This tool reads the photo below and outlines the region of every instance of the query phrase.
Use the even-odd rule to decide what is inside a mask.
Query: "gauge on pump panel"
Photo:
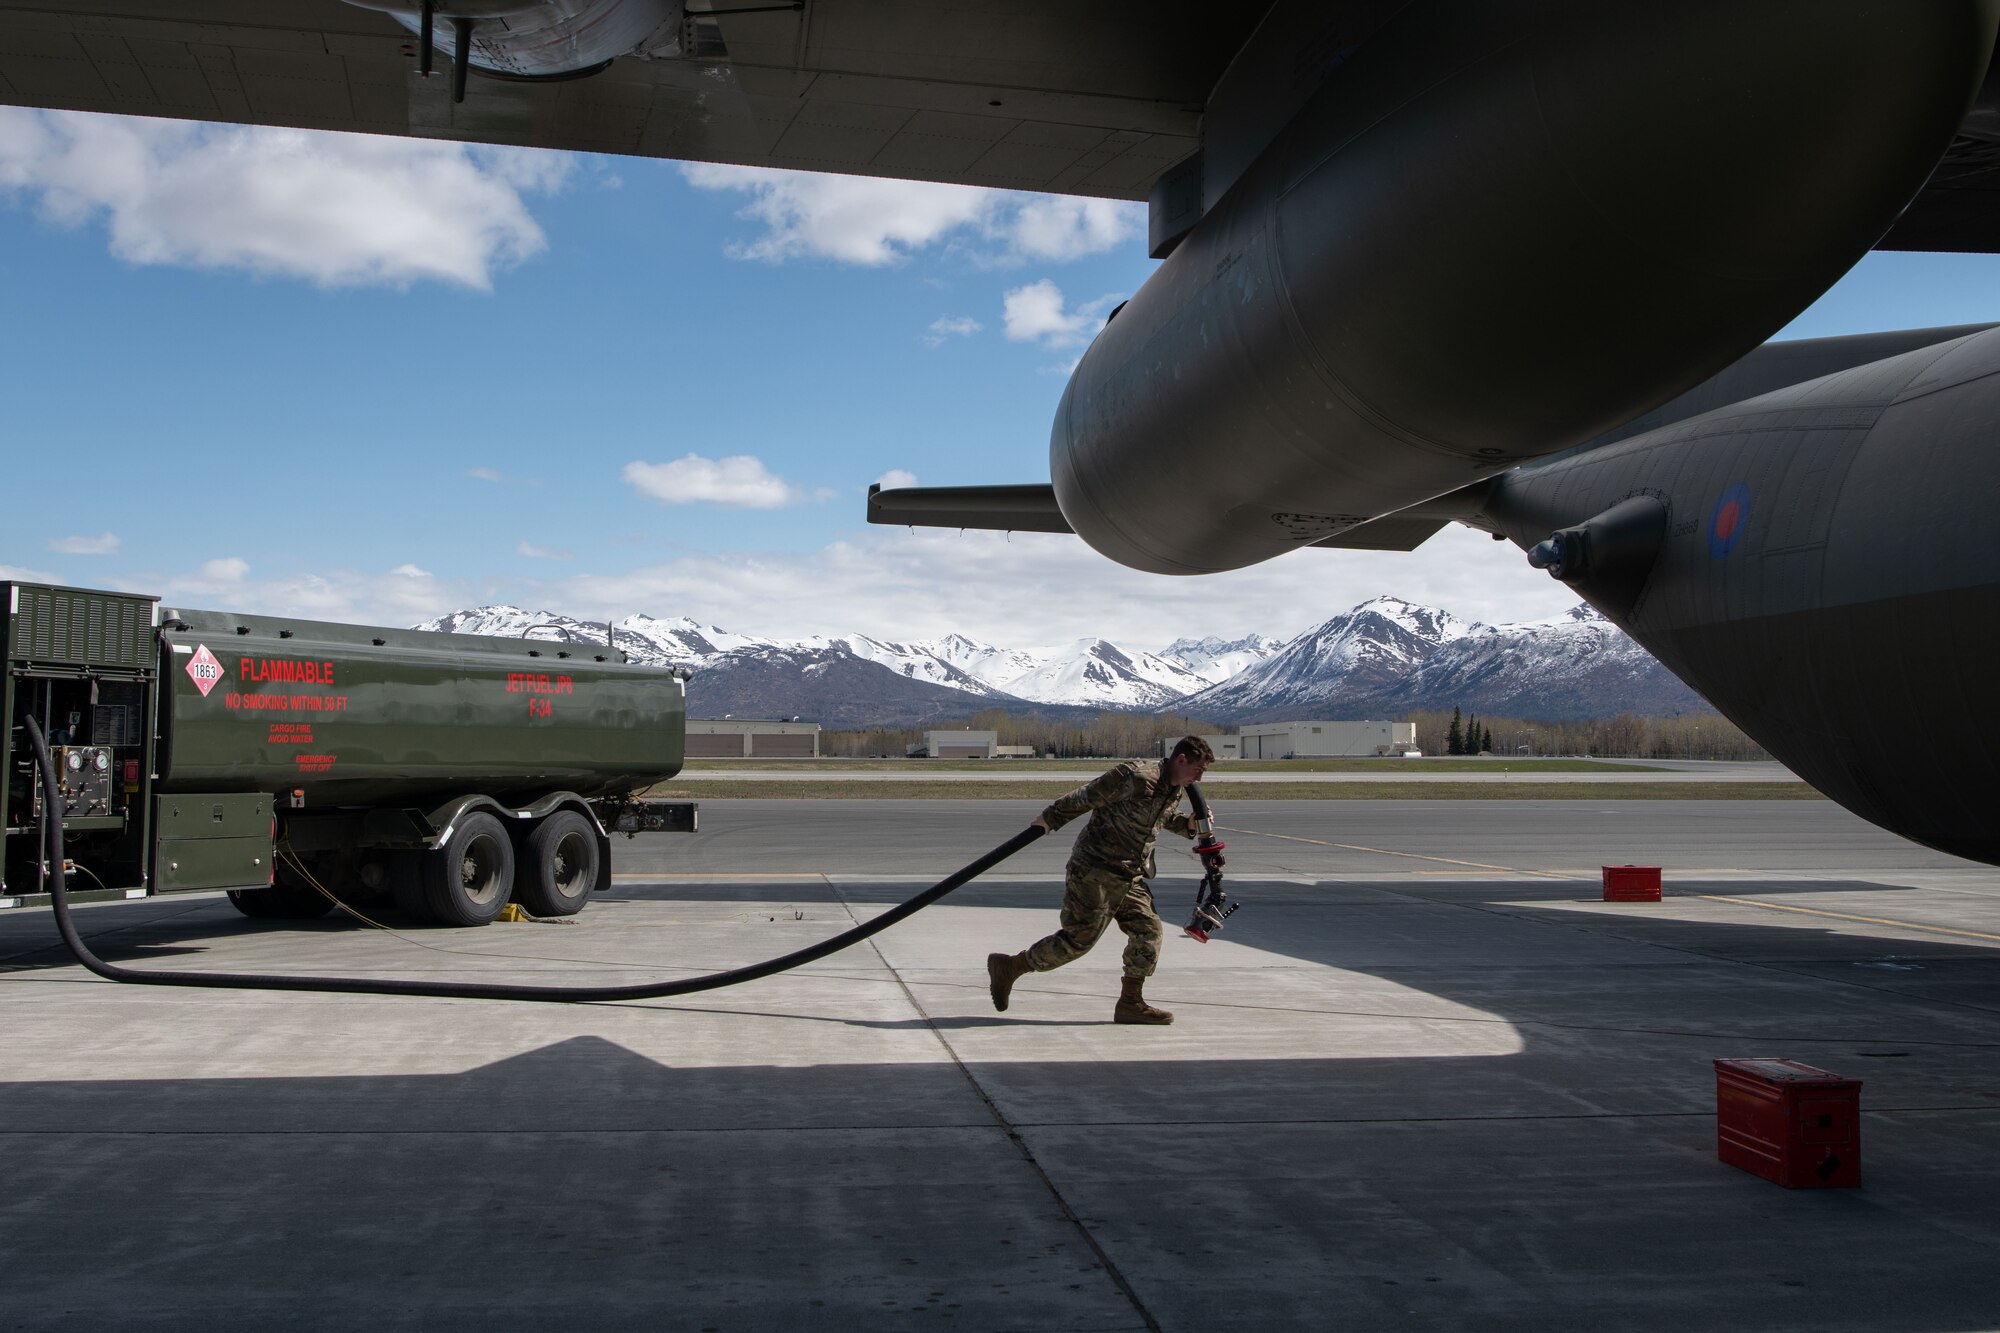
[[[83,765],[83,756],[75,751],[70,751],[66,756],[66,764],[69,769],[81,771]]]
[[[100,750],[95,753],[93,760],[94,768],[101,773],[108,772],[111,762],[109,752]]]

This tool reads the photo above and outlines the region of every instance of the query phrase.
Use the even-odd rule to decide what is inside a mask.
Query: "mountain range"
[[[1321,717],[1396,717],[1417,709],[1461,706],[1482,714],[1556,720],[1637,713],[1708,711],[1704,703],[1619,629],[1582,604],[1557,618],[1500,626],[1464,622],[1441,610],[1381,595],[1287,640],[1253,634],[1236,640],[1180,639],[1153,653],[1091,637],[1045,647],[1004,648],[954,633],[932,640],[896,642],[858,634],[783,640],[731,632],[681,617],[631,616],[612,625],[502,605],[464,610],[420,624],[417,629],[603,644],[607,636],[635,662],[688,668],[690,717],[801,717],[831,728],[926,726],[994,707],[1016,712],[1174,711],[1223,724]]]

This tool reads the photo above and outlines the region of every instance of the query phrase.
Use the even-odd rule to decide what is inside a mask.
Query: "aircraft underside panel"
[[[2000,425],[2000,330],[1992,330],[1780,391],[1614,445],[1509,475],[1494,489],[1481,520],[1525,547],[1593,520],[1636,496],[1665,506],[1664,536],[1641,569],[1565,569],[1562,576],[1696,690],[1812,785],[1868,819],[1941,850],[2000,864],[2000,825],[1986,794],[2000,788],[2000,753],[1984,734],[2000,640],[2000,543],[1993,540],[1994,514],[2000,512],[2000,470],[1992,466],[1992,442]]]
[[[2000,789],[2000,764],[1984,723],[1993,691],[1989,665],[2000,658],[2000,584],[1990,584],[1692,628],[1674,634],[1678,672],[1691,681],[1723,682],[1712,702],[1823,793],[1869,821],[1939,850],[1991,864],[2000,864],[2000,827],[1991,793]]]

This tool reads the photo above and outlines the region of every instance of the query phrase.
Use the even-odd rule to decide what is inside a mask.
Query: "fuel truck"
[[[52,868],[40,834],[43,797],[23,725],[32,716],[55,749],[71,901],[103,901],[222,890],[246,916],[295,920],[391,900],[407,917],[452,926],[486,925],[512,902],[534,916],[570,916],[610,883],[612,835],[695,830],[695,803],[641,798],[680,771],[684,760],[685,675],[634,663],[613,646],[377,628],[169,607],[145,596],[0,580],[7,662],[0,703],[8,724],[0,740],[1,908],[47,904]]]

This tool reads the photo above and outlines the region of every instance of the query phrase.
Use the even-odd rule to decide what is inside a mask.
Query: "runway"
[[[0,1316],[33,1328],[415,1327],[1145,1329],[1272,1328],[1967,1329],[2000,1326],[2000,871],[1924,851],[1816,802],[1233,802],[1224,809],[1231,887],[1247,904],[1213,944],[1172,939],[1148,996],[1179,1015],[1170,1029],[1113,1027],[1117,938],[1071,968],[1024,979],[1008,1014],[991,1011],[980,960],[1052,928],[1068,831],[877,939],[801,972],[682,1001],[572,1007],[115,987],[66,963],[46,912],[0,913],[0,996],[9,1056],[0,1071],[1,1225],[33,1259],[10,1266]],[[207,898],[79,909],[97,946],[131,966],[575,980],[704,972],[781,953],[865,918],[1024,826],[1034,808],[996,801],[838,802],[706,801],[700,834],[619,840],[619,879],[574,925],[383,933],[338,920],[278,929]],[[1712,1058],[1783,1055],[1863,1079],[1863,1188],[1789,1192],[1715,1161]],[[1597,866],[1630,861],[1666,866],[1665,902],[1601,903]],[[1171,926],[1193,898],[1193,861],[1165,854],[1155,893]]]
[[[1210,772],[1211,781],[1232,784],[1376,784],[1421,782],[1485,784],[1543,784],[1762,783],[1798,781],[1797,776],[1776,762],[1617,761],[1621,768],[1545,769],[1530,761],[1509,765],[1508,761],[1492,760],[1491,771],[1471,771],[1384,759],[1365,770],[1328,771],[1236,768],[1225,762]],[[1085,782],[1094,774],[1065,768],[1012,760],[991,762],[982,769],[939,768],[914,760],[906,767],[843,770],[835,760],[816,768],[769,768],[753,763],[739,768],[711,764],[687,776],[699,782],[754,782],[951,783],[982,784],[997,782],[1039,780]]]

